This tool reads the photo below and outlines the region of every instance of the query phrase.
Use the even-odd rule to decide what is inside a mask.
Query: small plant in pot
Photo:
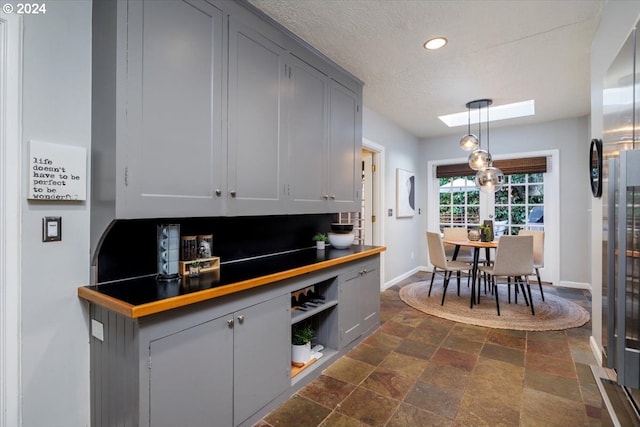
[[[325,233],[321,233],[319,232],[314,235],[312,240],[317,243],[316,244],[316,249],[321,250],[325,249],[326,243],[327,241],[328,243],[328,237]]]
[[[189,264],[189,277],[198,277],[200,272],[201,265],[201,261],[194,261]]]
[[[311,358],[311,342],[314,336],[315,332],[309,323],[303,325],[295,324],[292,328],[292,364],[301,366],[309,362]]]
[[[482,242],[489,242],[493,240],[494,239],[493,232],[493,228],[488,224],[480,224],[478,228],[480,232],[480,237]]]

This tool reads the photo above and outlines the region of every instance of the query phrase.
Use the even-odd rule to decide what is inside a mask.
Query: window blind
[[[493,165],[501,170],[506,175],[522,173],[545,173],[547,170],[547,157],[546,156],[535,157],[497,160],[493,162]],[[476,171],[472,170],[466,162],[461,164],[442,165],[436,166],[436,177],[439,178],[476,175]]]

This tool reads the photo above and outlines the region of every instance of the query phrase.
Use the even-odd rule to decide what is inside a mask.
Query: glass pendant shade
[[[494,193],[502,187],[504,183],[504,174],[500,169],[491,165],[478,171],[476,175],[475,180],[476,185],[482,192],[487,193]]]
[[[460,148],[461,148],[465,151],[472,151],[478,148],[479,144],[478,138],[474,135],[472,134],[466,134],[460,141]]]
[[[468,158],[469,167],[474,170],[481,170],[489,166],[492,159],[490,154],[487,150],[477,149],[470,154]]]

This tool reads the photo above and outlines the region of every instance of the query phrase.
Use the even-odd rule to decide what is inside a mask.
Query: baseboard
[[[565,281],[560,281],[558,285],[556,286],[561,287],[589,290],[591,293],[592,291],[592,287],[590,283],[579,282]]]
[[[602,352],[598,344],[593,336],[590,336],[590,341],[589,341],[592,352],[598,364],[598,366],[602,366],[603,363]]]
[[[383,291],[413,275],[414,274],[421,271],[429,271],[426,267],[422,266],[418,266],[411,270],[384,283],[382,291]]]

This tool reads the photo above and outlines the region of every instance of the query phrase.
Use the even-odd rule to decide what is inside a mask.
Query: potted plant
[[[493,231],[492,227],[488,224],[480,224],[478,228],[480,232],[480,240],[483,242],[488,242],[493,241],[494,236],[493,235]]]
[[[311,342],[314,336],[315,332],[309,323],[303,325],[295,324],[292,328],[292,363],[294,364],[303,365],[309,362],[311,358]]]
[[[196,261],[191,262],[189,265],[189,277],[198,277],[200,272],[201,262],[196,260]]]
[[[328,236],[324,233],[319,232],[314,235],[312,240],[317,243],[316,244],[316,248],[319,250],[324,250],[326,245],[326,242],[328,242]]]

